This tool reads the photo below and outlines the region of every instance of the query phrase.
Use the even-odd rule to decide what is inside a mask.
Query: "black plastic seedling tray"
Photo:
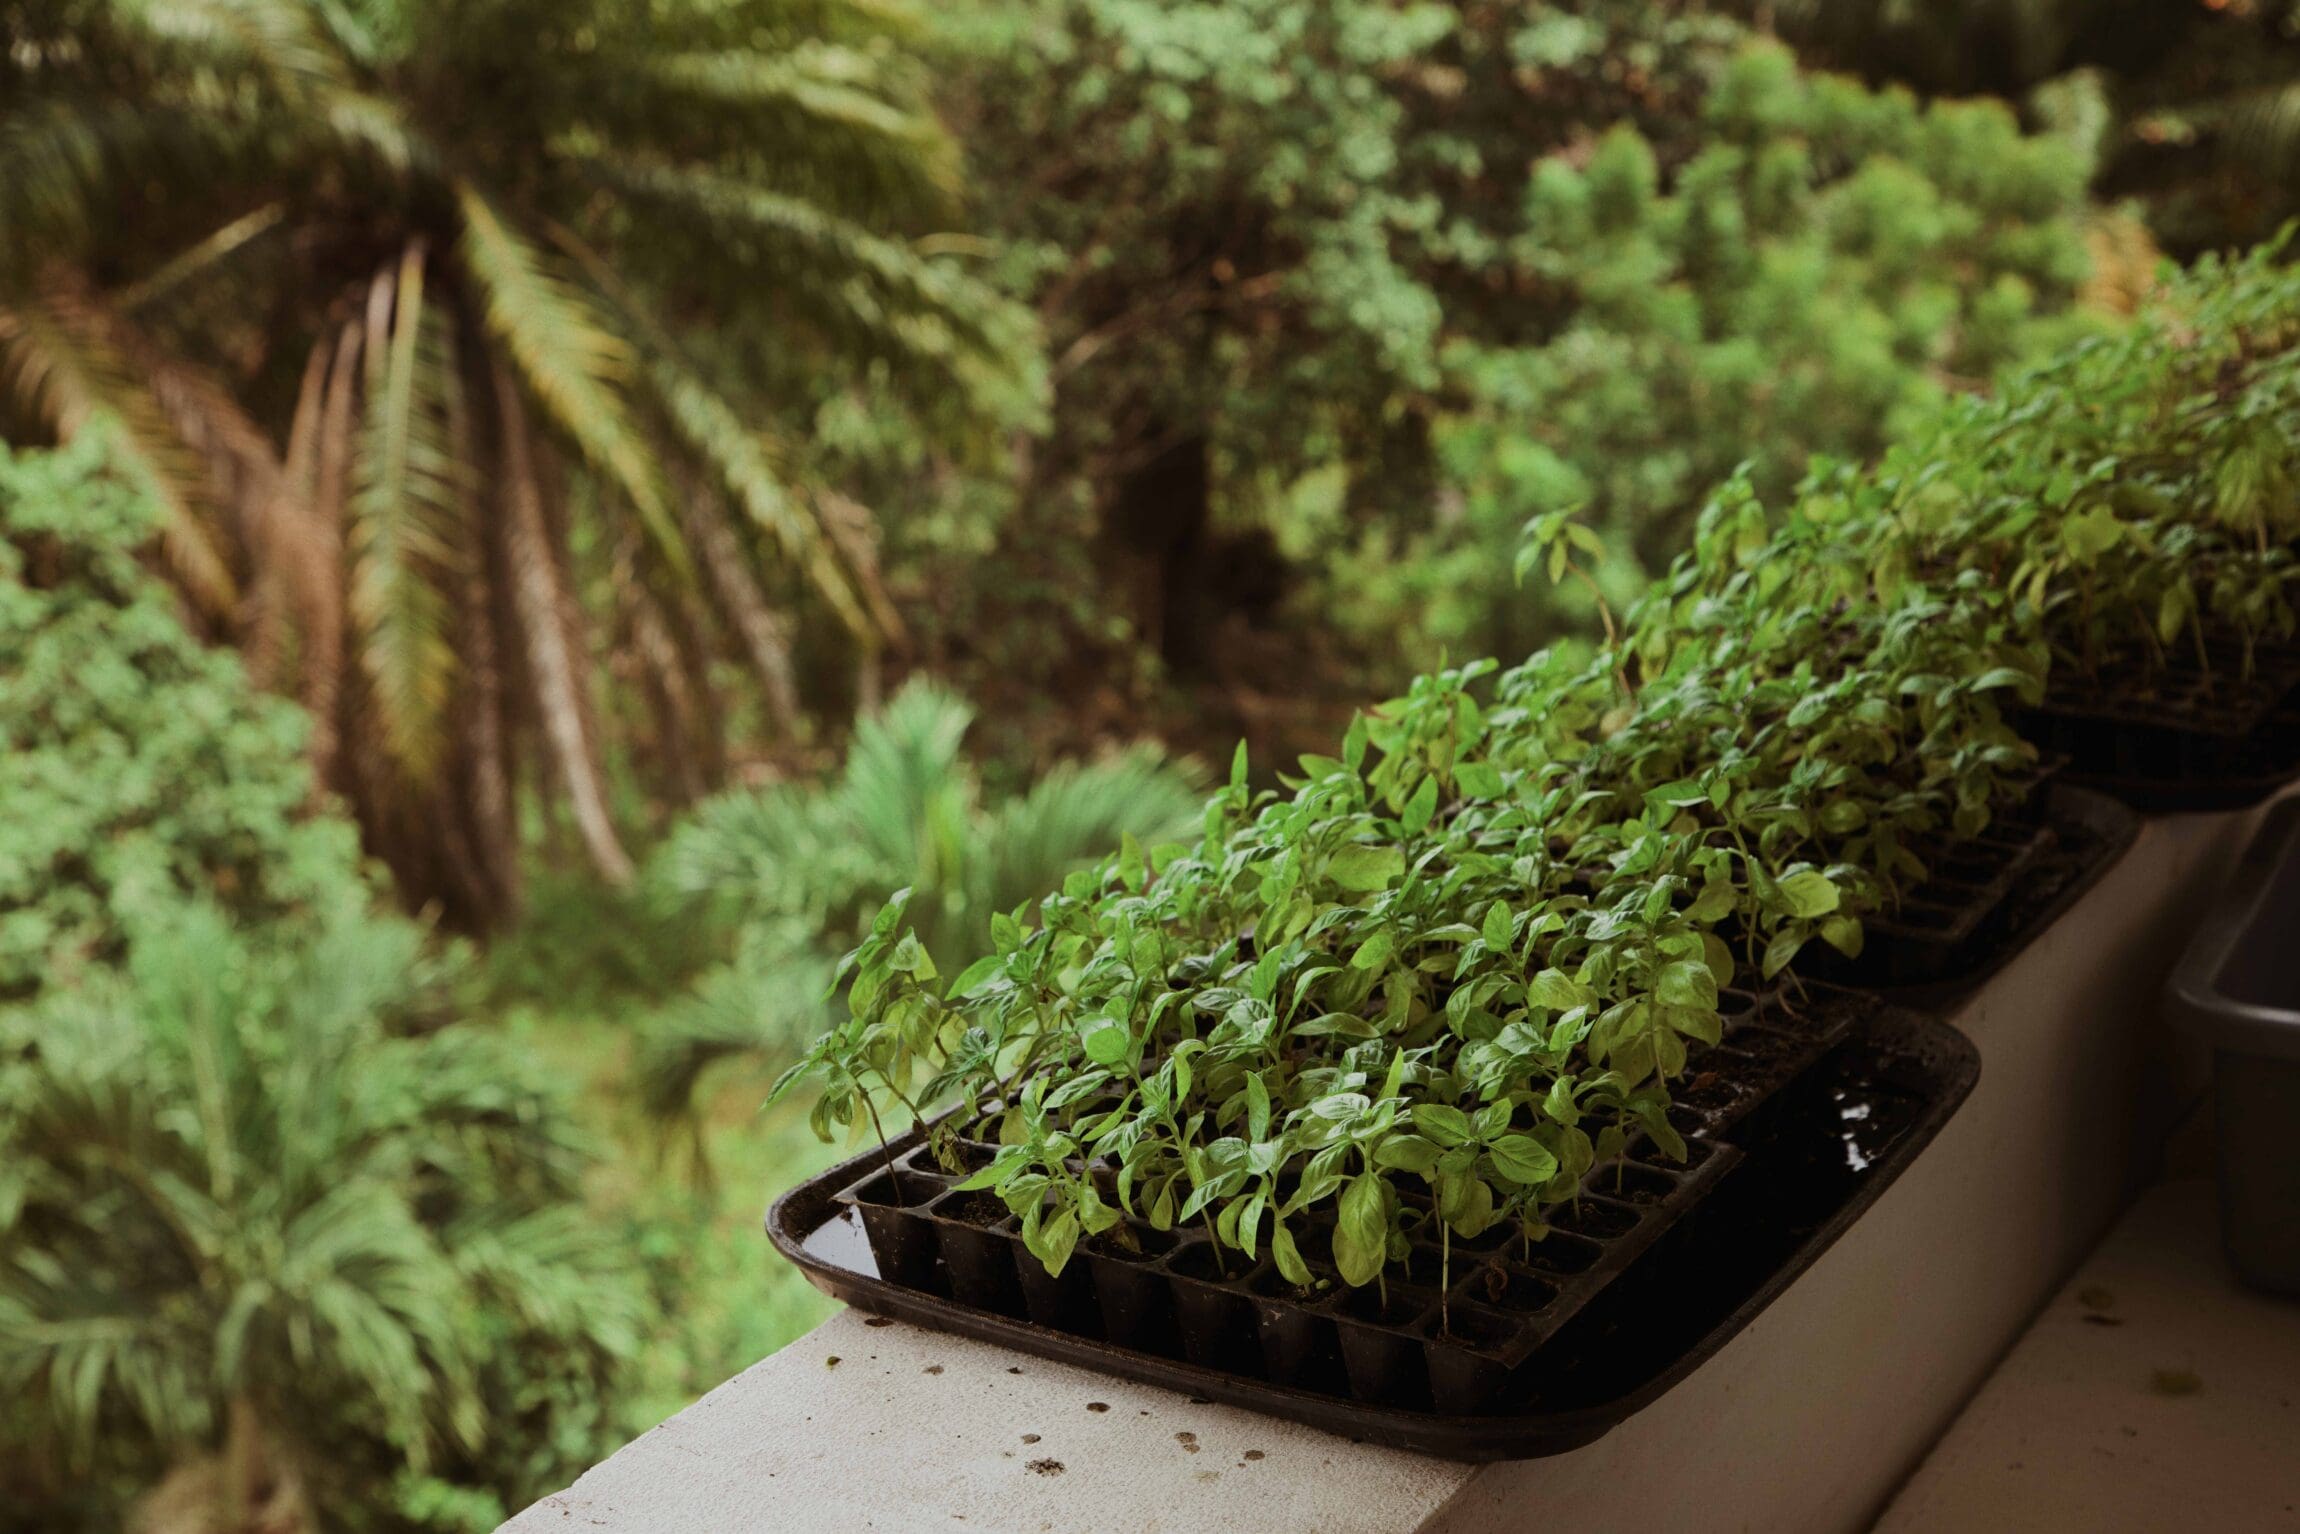
[[[2100,789],[2148,812],[2204,812],[2240,808],[2258,802],[2300,773],[2300,651],[2287,646],[2262,646],[2247,677],[2238,653],[2217,654],[2209,675],[2184,656],[2144,687],[2105,685],[2096,690],[2057,689],[2016,721],[2023,733],[2042,750],[2068,756],[2067,780]]]
[[[1989,980],[2113,866],[2138,836],[2139,816],[2131,807],[2099,791],[2056,782],[2049,790],[2037,821],[2014,834],[1965,842],[1919,890],[1923,902],[1910,902],[1922,920],[1884,916],[1864,918],[1864,951],[1852,961],[1816,945],[1798,959],[1798,970],[1839,985],[1871,990],[1907,1004],[1940,1004],[1966,995]]]
[[[1447,1308],[1453,1333],[1472,1333],[1494,1315],[1551,1314],[1522,1364],[1496,1367],[1497,1348],[1438,1338],[1435,1292],[1415,1296],[1412,1267],[1388,1287],[1308,1298],[1289,1292],[1264,1265],[1239,1284],[1203,1272],[1187,1238],[1145,1242],[1154,1252],[1081,1251],[1059,1280],[1024,1283],[1036,1262],[977,1218],[950,1218],[927,1233],[928,1246],[875,1243],[864,1222],[891,1217],[856,1194],[877,1178],[928,1177],[902,1166],[890,1174],[874,1148],[778,1199],[767,1221],[775,1245],[824,1291],[858,1307],[1342,1432],[1472,1461],[1557,1453],[1598,1437],[1711,1355],[1808,1264],[1893,1180],[1968,1092],[1979,1066],[1970,1046],[1946,1026],[1824,991],[1773,1044],[1770,1023],[1742,1022],[1734,1042],[1759,1046],[1751,1062],[1707,1061],[1771,1079],[1769,1089],[1682,1111],[1698,1117],[1704,1151],[1697,1165],[1674,1169],[1632,1154],[1617,1192],[1592,1191],[1551,1236],[1527,1249],[1461,1251]],[[1675,1341],[1662,1357],[1645,1341],[1615,1347],[1607,1338],[1646,1335],[1663,1313]],[[1602,1262],[1612,1263],[1605,1283],[1581,1286],[1577,1305],[1557,1303]],[[1628,1230],[1643,1230],[1634,1261],[1606,1255]],[[882,1277],[874,1243],[904,1270]],[[898,1159],[922,1149],[915,1133],[893,1147]],[[987,1258],[993,1241],[1004,1247],[1004,1273]]]

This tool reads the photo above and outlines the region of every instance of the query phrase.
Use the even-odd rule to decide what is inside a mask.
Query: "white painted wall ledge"
[[[938,1333],[843,1313],[720,1388],[505,1525],[503,1534],[602,1529],[613,1534],[810,1534],[926,1530],[1030,1534],[1509,1534],[1541,1528],[1750,1531],[1754,1534],[1858,1534],[1879,1510],[2145,1178],[2202,1072],[2157,1023],[2159,982],[2258,817],[2255,813],[2149,821],[2129,854],[2055,926],[1952,1018],[1982,1049],[1983,1077],[1959,1115],[1867,1216],[1743,1333],[1678,1388],[1596,1444],[1553,1458],[1472,1468],[1343,1438]]]

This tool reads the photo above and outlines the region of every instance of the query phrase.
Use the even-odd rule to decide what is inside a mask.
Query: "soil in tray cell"
[[[1358,1400],[1414,1408],[1428,1404],[1429,1378],[1420,1322],[1436,1308],[1436,1293],[1397,1284],[1374,1284],[1346,1292],[1334,1306],[1351,1392]]]
[[[1581,1273],[1595,1264],[1604,1249],[1596,1242],[1555,1228],[1545,1237],[1511,1249],[1510,1258],[1540,1272],[1563,1277]]]
[[[1729,1060],[1733,1069],[1770,1066],[1802,1052],[1807,1042],[1789,1033],[1752,1025],[1735,1029],[1726,1042],[1710,1059],[1711,1068],[1727,1069]]]
[[[898,1169],[880,1172],[856,1185],[846,1196],[860,1220],[879,1273],[890,1280],[918,1288],[934,1284],[940,1252],[933,1226],[923,1216],[923,1210],[947,1185],[941,1180]]]
[[[1640,1215],[1637,1209],[1586,1196],[1550,1212],[1550,1221],[1554,1228],[1572,1234],[1603,1240],[1616,1239],[1629,1233],[1639,1223]]]
[[[947,1195],[929,1209],[953,1293],[961,1302],[1003,1315],[1021,1317],[1027,1314],[1013,1254],[1020,1244],[1011,1232],[1010,1216],[1004,1205],[989,1193],[979,1190]]]
[[[1155,1265],[1155,1259],[1174,1248],[1174,1236],[1129,1221],[1124,1227],[1136,1243],[1130,1250],[1119,1241],[1116,1228],[1087,1239],[1080,1245],[1096,1295],[1105,1337],[1112,1341],[1139,1351],[1180,1357],[1181,1339],[1173,1293],[1173,1281]]]
[[[1256,1308],[1244,1284],[1245,1272],[1229,1272],[1222,1255],[1211,1241],[1186,1244],[1168,1257],[1165,1269],[1176,1277],[1171,1288],[1185,1358],[1202,1367],[1249,1375],[1260,1374]],[[1230,1265],[1242,1267],[1242,1259],[1230,1253]]]
[[[1318,1302],[1324,1297],[1317,1289],[1296,1288],[1268,1265],[1251,1276],[1246,1287],[1254,1298],[1260,1356],[1266,1377],[1283,1384],[1335,1394],[1346,1393],[1348,1382],[1335,1321]]]
[[[1678,1189],[1678,1180],[1666,1172],[1630,1163],[1619,1163],[1594,1173],[1590,1186],[1610,1198],[1641,1206],[1657,1206],[1667,1199]]]
[[[1456,1298],[1467,1298],[1505,1312],[1523,1316],[1534,1316],[1557,1298],[1558,1288],[1553,1279],[1511,1263],[1494,1262],[1481,1267],[1455,1287],[1453,1293]]]

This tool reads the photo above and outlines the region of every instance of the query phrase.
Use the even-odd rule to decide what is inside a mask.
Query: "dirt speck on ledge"
[[[1200,1446],[1194,1432],[1186,1431],[1180,1431],[1174,1435],[1176,1440],[1186,1452],[1194,1454],[1200,1452]]]
[[[1086,1404],[1086,1410],[1095,1413],[1106,1413],[1111,1409],[1107,1403],[1099,1401],[1091,1401]]]
[[[1066,1467],[1061,1461],[1051,1458],[1042,1458],[1028,1462],[1026,1468],[1040,1476],[1057,1476],[1065,1473]]]

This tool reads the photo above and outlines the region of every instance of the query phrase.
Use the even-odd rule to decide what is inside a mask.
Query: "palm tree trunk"
[[[761,687],[767,711],[777,728],[787,735],[794,732],[802,714],[791,656],[788,620],[773,608],[750,574],[748,556],[716,509],[696,494],[687,498],[686,530],[708,580],[713,597],[735,631]]]
[[[616,834],[606,802],[603,779],[584,723],[576,663],[566,636],[566,603],[549,540],[525,409],[514,380],[500,362],[491,364],[502,452],[502,530],[513,607],[526,642],[529,674],[540,712],[543,738],[589,857],[601,876],[617,888],[630,884],[635,871]]]
[[[498,542],[483,525],[478,531],[482,546],[471,562],[463,614],[465,658],[464,745],[470,784],[469,809],[478,859],[497,897],[494,917],[514,921],[524,908],[524,895],[512,802],[510,761],[506,735],[503,672],[497,645],[492,588],[501,564]]]
[[[363,330],[358,320],[346,320],[337,333],[312,447],[306,510],[309,540],[327,567],[330,584],[327,602],[315,608],[307,622],[301,696],[314,721],[311,754],[318,777],[324,784],[336,781],[342,729],[342,682],[346,644],[342,585],[344,508],[348,489]]]
[[[635,551],[627,547],[618,562],[614,584],[629,640],[629,657],[636,669],[636,680],[655,720],[657,753],[665,777],[681,804],[691,804],[708,793],[708,784],[696,742],[698,731],[696,707],[683,662],[654,596],[635,567]]]

